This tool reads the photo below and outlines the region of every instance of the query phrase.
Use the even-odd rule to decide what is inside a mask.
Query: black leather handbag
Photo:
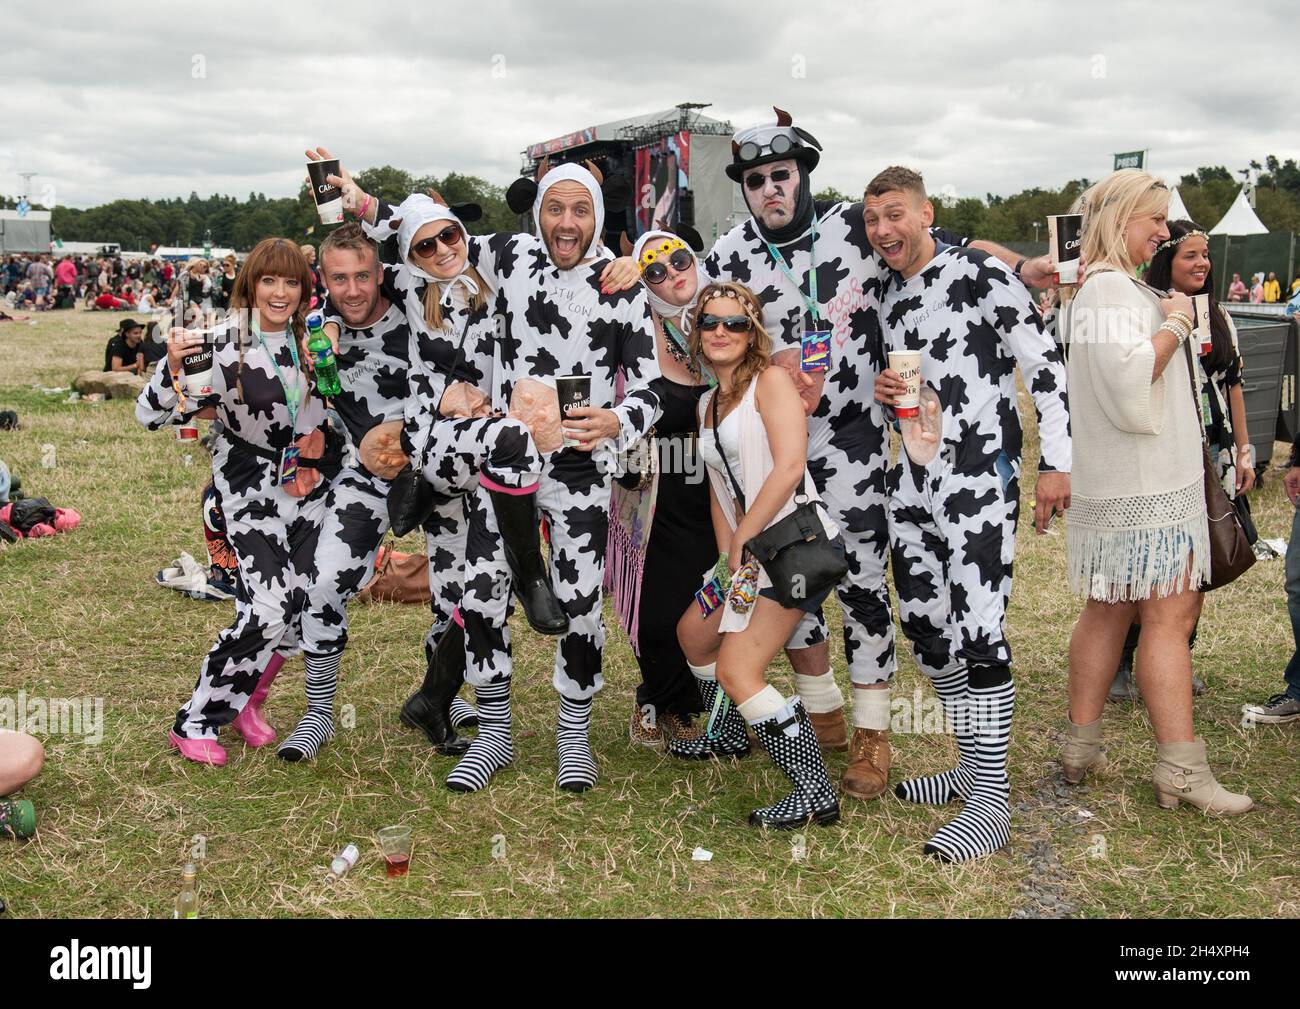
[[[847,555],[827,535],[815,506],[806,493],[806,472],[794,494],[795,510],[749,539],[746,549],[761,565],[772,583],[772,589],[778,603],[786,609],[799,608],[808,598],[815,598],[836,586],[848,572]],[[718,394],[715,389],[711,406],[715,445],[743,513],[747,507],[744,495],[731,469],[718,434]]]
[[[424,477],[422,471],[417,471],[411,461],[397,473],[391,482],[387,498],[387,507],[391,528],[395,536],[402,537],[424,525],[439,499],[432,486]],[[472,316],[465,321],[450,371],[450,378],[454,379],[463,355],[463,347]],[[437,421],[437,404],[433,404],[435,415],[429,426],[424,445],[416,461],[422,462],[428,450],[428,442],[432,435],[434,425]]]

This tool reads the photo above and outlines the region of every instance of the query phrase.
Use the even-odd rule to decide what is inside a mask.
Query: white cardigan
[[[735,410],[740,428],[740,473],[734,474],[748,503],[755,501],[775,465],[763,420],[756,407],[755,400],[758,376],[754,376]],[[710,465],[707,469],[712,489],[732,530],[737,527],[735,496],[727,473]],[[805,466],[804,477],[808,499],[814,502],[827,536],[833,540],[840,532],[828,514],[813,481]],[[702,397],[697,406],[701,439],[715,437],[713,429],[705,426],[713,398],[717,393],[716,386]],[[720,628],[723,632],[743,630],[748,624],[754,608],[742,615],[737,614],[728,606],[724,613]],[[793,493],[764,529],[768,528],[795,511],[796,505]],[[759,589],[771,587],[771,580],[760,564]],[[732,507],[727,508],[725,502],[732,502]]]
[[[1151,338],[1164,320],[1157,295],[1125,274],[1113,270],[1091,273],[1060,317],[1067,352],[1069,404],[1074,450],[1070,508],[1067,515],[1068,578],[1072,592],[1111,603],[1168,595],[1183,586],[1189,556],[1193,559],[1190,583],[1194,588],[1209,576],[1210,553],[1204,494],[1200,425],[1184,348],[1180,346],[1159,378],[1151,380],[1156,354]]]

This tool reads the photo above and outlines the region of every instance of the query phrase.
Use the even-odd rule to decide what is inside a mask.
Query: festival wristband
[[[369,194],[367,194],[365,199],[358,211],[356,216],[360,219],[364,219],[369,206],[371,202],[371,198]]]

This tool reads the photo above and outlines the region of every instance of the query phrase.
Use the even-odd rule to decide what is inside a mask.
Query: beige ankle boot
[[[1243,813],[1253,809],[1253,802],[1248,796],[1229,792],[1216,781],[1208,764],[1204,740],[1198,738],[1192,742],[1158,744],[1158,762],[1154,770],[1153,781],[1158,804],[1163,808],[1175,809],[1181,801],[1186,801],[1209,813],[1232,815]]]
[[[1099,772],[1106,768],[1107,760],[1101,749],[1101,717],[1090,723],[1081,726],[1073,723],[1067,714],[1066,738],[1062,748],[1061,761],[1065,778],[1070,784],[1080,784],[1088,770]]]

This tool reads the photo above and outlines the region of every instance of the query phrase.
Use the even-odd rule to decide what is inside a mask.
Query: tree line
[[[251,192],[245,200],[221,194],[202,198],[192,191],[188,199],[120,200],[89,209],[52,207],[51,236],[68,241],[118,242],[124,249],[145,251],[152,245],[202,246],[207,236],[213,246],[247,251],[267,236],[288,236],[317,245],[328,229],[320,227],[305,179],[296,197],[274,198]],[[1247,173],[1256,174],[1257,215],[1269,230],[1300,232],[1300,168],[1294,158],[1282,162],[1272,155],[1235,173],[1222,166],[1206,166],[1181,177],[1177,186],[1192,219],[1208,229],[1227,211]],[[1046,240],[1046,215],[1064,213],[1091,181],[1085,178],[1072,180],[1059,189],[1031,188],[1009,196],[986,194],[984,198],[935,194],[936,222],[959,233],[1004,242]],[[505,204],[503,188],[474,176],[451,173],[442,178],[414,176],[405,170],[385,165],[358,172],[356,181],[365,191],[396,203],[412,192],[435,188],[451,203],[476,202],[483,206],[483,218],[467,226],[475,235],[516,229],[519,221]],[[860,195],[825,189],[815,195],[820,199],[860,199]],[[0,207],[13,208],[17,200],[0,195]]]

